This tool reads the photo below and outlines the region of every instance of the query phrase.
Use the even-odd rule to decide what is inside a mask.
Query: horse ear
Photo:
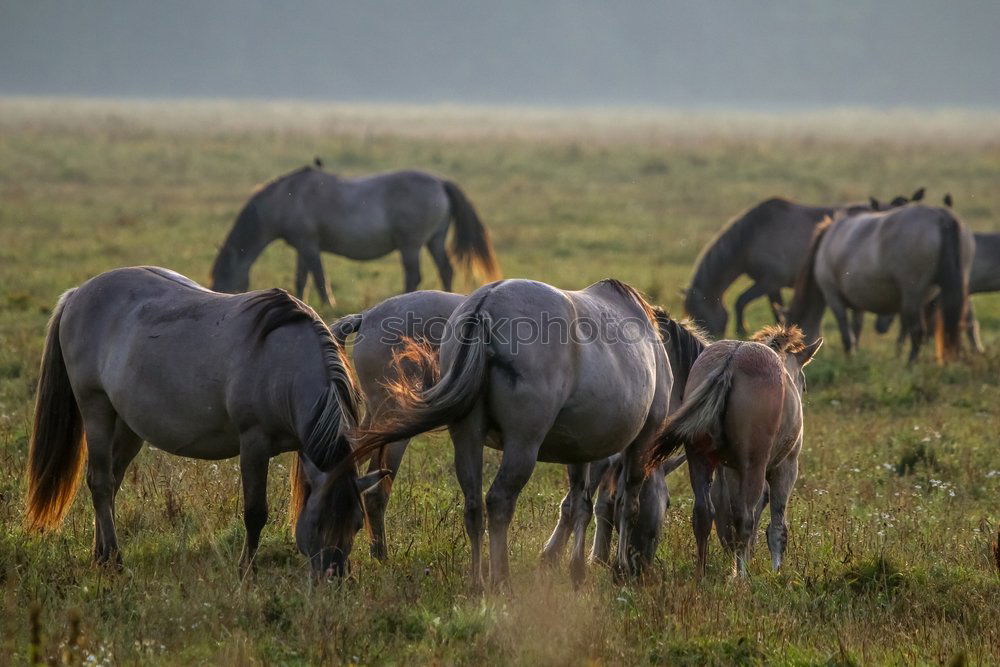
[[[798,352],[794,353],[802,367],[810,363],[812,359],[824,342],[823,338],[818,338],[818,339]]]
[[[953,207],[953,199],[949,192],[944,195],[943,201],[946,207],[951,208]]]
[[[317,489],[321,487],[324,481],[326,474],[315,465],[308,456],[300,453],[299,456],[301,467],[309,484],[311,489]]]
[[[880,202],[874,197],[869,197],[869,205],[872,210],[876,211],[880,210],[881,206]]]
[[[318,156],[314,156],[314,166],[319,169],[323,169],[323,163],[322,159]]]
[[[925,194],[925,187],[921,187],[913,193],[910,199],[911,201],[916,202],[921,201]]]
[[[383,479],[392,475],[392,471],[385,469],[381,469],[366,474],[358,478],[356,482],[359,493],[364,494],[374,490]]]
[[[777,318],[779,323],[783,326],[787,324],[788,310],[783,305],[776,302],[772,302],[771,307]]]

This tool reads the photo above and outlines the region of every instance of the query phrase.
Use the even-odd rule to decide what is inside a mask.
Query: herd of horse
[[[250,570],[268,514],[266,486],[270,458],[293,451],[290,509],[296,544],[318,578],[346,575],[356,533],[368,527],[374,558],[388,557],[385,516],[392,486],[411,438],[436,429],[449,430],[471,552],[470,582],[483,586],[483,540],[488,525],[489,584],[508,582],[508,533],[519,495],[539,461],[566,465],[568,489],[541,558],[554,564],[570,542],[570,575],[576,585],[586,577],[585,537],[592,517],[598,517],[590,560],[608,564],[617,578],[639,578],[653,560],[669,498],[665,477],[686,462],[692,487],[698,576],[703,576],[713,524],[738,576],[746,574],[762,512],[771,505],[767,541],[774,569],[780,567],[787,540],[786,507],[796,479],[803,435],[804,369],[822,344],[819,324],[827,306],[835,314],[846,351],[855,349],[863,311],[899,318],[915,360],[931,317],[936,323],[939,358],[952,359],[962,347],[961,328],[973,321],[967,293],[999,287],[1000,238],[972,234],[946,207],[925,206],[922,188],[909,198],[836,207],[813,207],[771,198],[732,222],[702,254],[684,300],[691,320],[675,319],[623,282],[608,278],[576,292],[525,279],[501,279],[488,232],[464,193],[452,182],[409,170],[349,181],[325,172],[318,161],[261,187],[243,208],[213,264],[211,290],[166,268],[130,266],[101,274],[61,295],[50,320],[38,383],[28,466],[27,522],[35,530],[55,529],[70,508],[84,467],[95,513],[94,560],[120,568],[114,502],[128,467],[145,441],[170,454],[205,460],[239,457],[246,536],[240,567]],[[405,293],[328,324],[301,299],[310,275],[321,299],[330,302],[319,253],[326,251],[361,260],[382,256],[396,249],[402,257]],[[251,264],[277,238],[297,249],[295,297],[281,289],[247,292]],[[747,338],[742,310],[760,295],[770,298],[778,322]],[[724,291],[743,273],[755,283],[735,301],[738,340],[725,340]],[[487,281],[469,296],[451,294],[452,257]],[[420,248],[429,248],[445,291],[418,291]],[[501,451],[500,467],[483,501],[483,447]],[[786,311],[780,288],[796,287]]]

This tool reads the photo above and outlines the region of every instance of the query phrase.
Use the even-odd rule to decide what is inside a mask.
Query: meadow
[[[461,663],[486,664],[867,664],[1000,663],[1000,566],[993,551],[1000,519],[1000,294],[974,297],[987,352],[946,367],[935,366],[930,349],[913,368],[896,356],[892,340],[866,327],[858,356],[846,358],[828,315],[825,346],[809,369],[801,475],[790,505],[790,541],[784,569],[773,574],[761,540],[747,582],[729,580],[730,564],[713,536],[707,579],[695,585],[690,487],[683,469],[669,478],[672,497],[656,562],[645,586],[616,586],[606,570],[593,567],[582,590],[573,591],[566,571],[540,569],[538,553],[554,524],[566,481],[562,467],[540,464],[521,497],[512,527],[512,594],[476,594],[467,585],[468,549],[447,436],[436,434],[417,439],[403,464],[388,511],[389,562],[371,560],[363,534],[356,543],[351,581],[313,584],[286,524],[288,454],[274,461],[270,479],[271,514],[253,579],[242,580],[236,567],[243,535],[237,463],[188,461],[145,448],[129,471],[116,507],[125,571],[110,573],[90,564],[93,513],[85,486],[60,532],[39,537],[23,529],[24,477],[34,392],[47,317],[61,292],[102,271],[123,265],[156,264],[206,282],[212,259],[242,204],[257,185],[321,156],[329,169],[350,177],[395,168],[421,168],[458,181],[492,232],[504,273],[577,289],[609,275],[629,282],[676,314],[698,252],[729,218],[774,194],[817,203],[886,198],[927,185],[932,204],[951,191],[960,218],[978,232],[1000,230],[1000,114],[964,112],[685,113],[673,111],[492,109],[241,102],[182,102],[0,99],[0,663],[170,664]],[[328,319],[368,307],[402,289],[398,257],[361,263],[327,255],[324,259],[338,305],[318,309]],[[292,286],[293,251],[278,243],[267,250],[252,272],[252,287]],[[751,326],[769,323],[770,314],[761,300],[749,310]],[[423,257],[424,288],[438,287],[429,256]],[[488,480],[498,458],[487,451]]]

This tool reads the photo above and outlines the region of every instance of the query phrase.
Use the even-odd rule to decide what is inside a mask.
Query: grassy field
[[[583,590],[573,592],[566,572],[541,571],[537,554],[553,525],[565,483],[562,468],[541,464],[521,497],[512,529],[513,595],[474,595],[466,586],[468,553],[448,439],[439,435],[418,439],[405,460],[389,511],[390,563],[370,560],[364,538],[357,545],[352,582],[312,585],[285,523],[288,456],[272,463],[271,512],[255,580],[241,583],[236,564],[243,535],[236,462],[200,463],[144,449],[129,472],[118,502],[118,525],[126,566],[120,575],[97,570],[89,563],[93,513],[84,490],[59,533],[39,537],[23,530],[23,479],[34,389],[46,321],[60,292],[99,272],[123,265],[158,264],[205,281],[216,249],[253,187],[321,155],[329,168],[350,176],[403,167],[423,168],[460,182],[490,227],[506,277],[531,277],[572,289],[614,275],[676,311],[698,251],[727,219],[769,195],[826,203],[929,189],[931,201],[950,190],[961,218],[976,230],[1000,229],[1000,114],[835,112],[807,115],[366,107],[248,103],[185,103],[0,100],[0,663],[25,664],[35,646],[44,659],[92,664],[221,663],[758,664],[947,663],[963,656],[971,663],[1000,663],[1000,574],[990,552],[1000,518],[1000,296],[975,297],[988,353],[944,369],[933,365],[930,352],[914,368],[903,368],[889,341],[866,329],[858,357],[846,359],[835,336],[810,368],[801,477],[791,502],[789,553],[782,573],[772,574],[761,542],[749,582],[730,582],[727,562],[713,537],[708,577],[695,586],[690,490],[683,471],[670,478],[673,501],[649,586],[614,587],[606,570],[593,569]],[[362,264],[326,256],[338,307],[320,311],[330,318],[369,306],[402,289],[397,257]],[[292,286],[292,250],[275,244],[254,268],[253,287]],[[750,309],[751,324],[767,323],[765,303]],[[424,287],[438,286],[428,257],[424,257]],[[498,459],[488,452],[488,476]]]

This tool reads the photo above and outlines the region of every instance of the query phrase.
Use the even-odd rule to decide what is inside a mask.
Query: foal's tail
[[[69,290],[61,297],[50,319],[38,382],[35,409],[34,428],[29,449],[27,507],[27,523],[31,530],[44,530],[58,527],[71,505],[78,487],[86,450],[81,414],[71,387],[59,339],[60,322],[65,305],[73,290]]]
[[[945,361],[956,357],[961,351],[962,325],[968,297],[968,287],[962,274],[961,265],[960,227],[958,221],[950,214],[941,220],[941,243],[935,279],[940,289],[939,310],[936,320],[936,350],[938,361]]]
[[[647,457],[646,468],[647,474],[663,464],[671,471],[685,460],[681,457],[671,458],[672,454],[685,443],[690,443],[706,435],[712,436],[716,441],[720,440],[722,425],[721,420],[724,414],[733,380],[735,351],[735,346],[723,363],[715,369],[689,394],[685,398],[681,407],[668,418],[662,430],[653,444]]]
[[[348,315],[338,319],[330,324],[330,329],[336,342],[343,348],[347,339],[352,333],[356,333],[360,328],[363,320],[363,313],[357,313]]]
[[[500,271],[488,232],[482,223],[474,207],[459,187],[451,181],[443,181],[442,183],[449,200],[451,214],[454,221],[454,235],[450,250],[453,255],[468,271],[480,274],[487,283],[500,278]]]
[[[483,309],[486,292],[472,311],[462,316],[455,328],[458,350],[450,367],[429,387],[424,384],[426,378],[438,376],[438,357],[419,350],[404,350],[398,359],[422,359],[424,365],[435,366],[424,369],[424,373],[399,372],[395,381],[389,385],[397,406],[373,424],[359,430],[354,456],[355,460],[361,460],[392,442],[407,439],[458,421],[468,414],[480,397],[488,372],[490,317]],[[421,345],[414,341],[407,341],[407,347]]]

